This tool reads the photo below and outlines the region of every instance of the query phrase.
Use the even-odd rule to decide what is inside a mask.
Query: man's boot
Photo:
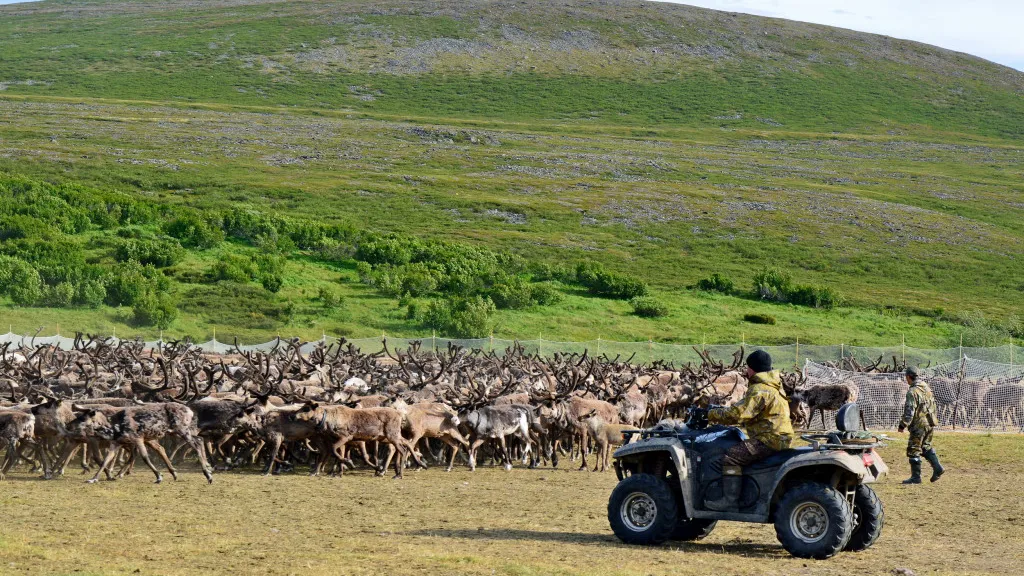
[[[910,478],[901,482],[904,484],[919,484],[922,482],[921,477],[921,460],[919,457],[909,458],[912,474]]]
[[[933,474],[930,480],[932,482],[936,482],[942,475],[945,471],[938,458],[937,454],[934,449],[930,449],[923,454],[933,469]]]
[[[723,467],[722,486],[723,494],[721,498],[713,500],[706,500],[705,504],[708,509],[715,511],[734,511],[738,510],[738,503],[742,487],[742,467],[727,465]]]

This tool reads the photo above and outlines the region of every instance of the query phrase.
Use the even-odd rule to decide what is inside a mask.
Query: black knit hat
[[[769,354],[762,350],[756,350],[747,357],[746,364],[753,370],[758,373],[771,371],[772,367],[772,360]]]

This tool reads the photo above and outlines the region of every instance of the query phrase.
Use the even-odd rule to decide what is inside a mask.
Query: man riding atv
[[[790,448],[794,434],[790,418],[789,400],[782,388],[780,372],[772,369],[772,359],[767,352],[757,349],[746,358],[746,373],[749,383],[746,393],[742,399],[731,407],[710,406],[707,416],[709,423],[739,426],[744,427],[750,437],[728,449],[722,461],[723,491],[721,498],[707,502],[708,508],[718,511],[736,510],[743,483],[743,467],[763,460],[776,452]]]

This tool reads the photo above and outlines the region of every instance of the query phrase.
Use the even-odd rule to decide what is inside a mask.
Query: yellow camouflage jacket
[[[788,397],[782,389],[780,372],[775,371],[757,373],[751,379],[746,393],[740,401],[729,407],[715,407],[710,410],[708,416],[709,422],[713,424],[738,425],[746,429],[749,436],[758,440],[774,450],[781,450],[789,448],[793,439],[794,433],[791,423]]]
[[[909,389],[906,395],[903,417],[900,422],[911,429],[924,430],[932,428],[937,420],[937,411],[934,397],[929,385],[921,380],[917,380]]]

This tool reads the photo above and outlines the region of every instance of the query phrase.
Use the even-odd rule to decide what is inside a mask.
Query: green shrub
[[[960,322],[963,326],[962,341],[964,346],[975,347],[993,347],[1005,345],[1010,337],[1010,332],[1005,328],[990,320],[979,310],[975,310],[961,314]],[[957,341],[954,345],[960,344]]]
[[[792,280],[789,274],[773,268],[765,268],[756,274],[753,279],[755,295],[762,300],[767,300],[779,302],[786,302],[792,285]]]
[[[100,306],[106,297],[106,288],[100,279],[87,279],[80,282],[76,288],[75,303],[81,306],[92,308],[96,308]]]
[[[831,309],[840,304],[841,298],[837,291],[829,287],[824,286],[804,285],[798,285],[791,288],[787,294],[787,300],[795,304],[820,308]]]
[[[261,284],[264,289],[270,292],[275,293],[279,292],[283,286],[284,281],[282,276],[278,274],[266,274],[261,276]]]
[[[712,291],[724,293],[731,293],[734,289],[734,284],[731,279],[724,277],[717,273],[713,273],[711,277],[699,280],[697,284],[698,289],[706,291]]]
[[[167,293],[148,290],[132,305],[133,319],[136,324],[142,326],[154,326],[160,329],[167,329],[177,316],[176,304],[173,298]]]
[[[0,255],[0,292],[9,296],[17,306],[30,306],[39,301],[42,295],[42,281],[39,274],[31,265],[24,261],[13,257]]]
[[[44,307],[59,308],[70,308],[74,302],[75,294],[75,286],[67,282],[63,282],[52,286],[44,286],[38,303]]]
[[[529,283],[521,277],[515,276],[505,276],[497,283],[492,288],[490,292],[491,298],[498,309],[521,309],[529,307],[533,303],[532,294],[532,289]]]
[[[355,253],[355,258],[360,261],[366,262],[372,265],[384,264],[401,265],[409,263],[413,255],[413,243],[394,237],[388,238],[379,238],[362,242],[358,246]]]
[[[768,325],[776,325],[776,317],[766,314],[744,314],[743,320],[750,323]]]
[[[582,286],[587,287],[596,284],[598,275],[604,271],[603,266],[597,262],[591,261],[584,261],[577,264],[575,272],[575,282]]]
[[[587,287],[592,294],[608,298],[627,300],[648,295],[648,286],[642,281],[625,275],[603,271],[597,274],[595,282]]]
[[[216,246],[224,240],[225,235],[220,226],[215,226],[198,214],[193,212],[186,212],[165,225],[164,230],[170,236],[177,239],[184,246],[197,249],[208,249]]]
[[[159,268],[171,266],[177,263],[184,256],[184,251],[179,243],[173,239],[155,239],[151,240],[141,239],[126,239],[119,243],[115,252],[115,256],[118,261],[124,262],[134,260],[144,264],[150,264]]]
[[[147,291],[151,290],[166,291],[169,287],[170,282],[168,278],[151,266],[144,266],[134,260],[116,265],[108,272],[104,278],[105,292],[105,302],[112,306],[132,306]]]
[[[647,295],[648,289],[647,284],[638,279],[605,270],[600,264],[592,261],[579,262],[576,268],[576,282],[586,288],[590,293],[601,297],[626,300]]]
[[[239,255],[227,253],[222,255],[219,259],[212,267],[210,273],[211,278],[215,281],[229,281],[243,283],[254,280],[259,272],[257,265],[252,259]]]
[[[319,287],[317,298],[324,310],[329,311],[335,310],[341,307],[345,299],[339,295],[332,289],[325,287]]]
[[[632,298],[630,302],[633,308],[633,313],[638,316],[651,318],[663,317],[669,315],[669,309],[667,305],[652,297],[646,296]]]
[[[436,300],[431,302],[423,314],[423,325],[436,330],[441,334],[449,337],[464,338],[479,338],[487,336],[490,331],[490,319],[495,310],[494,304],[488,299],[478,296],[470,298],[461,298],[450,300]]]
[[[553,305],[561,301],[563,297],[562,293],[553,282],[543,282],[530,285],[530,297],[533,302],[541,306]]]

